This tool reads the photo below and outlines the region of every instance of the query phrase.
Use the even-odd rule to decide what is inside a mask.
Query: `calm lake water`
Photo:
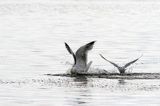
[[[132,80],[115,79],[95,78],[75,78],[47,76],[43,74],[66,73],[73,63],[73,59],[64,46],[64,42],[68,43],[75,52],[80,46],[81,46],[93,40],[97,41],[92,51],[89,52],[89,60],[93,60],[92,68],[97,69],[103,69],[110,70],[110,72],[117,72],[116,68],[102,59],[99,55],[101,53],[107,58],[122,65],[127,62],[138,57],[143,54],[143,57],[135,64],[129,68],[128,72],[151,73],[160,73],[160,2],[155,0],[132,0],[113,0],[88,0],[84,1],[76,0],[69,1],[63,0],[58,1],[52,0],[45,0],[47,1],[37,0],[33,1],[29,0],[8,0],[4,1],[0,0],[0,105],[3,106],[79,106],[130,106],[156,106],[160,105],[160,80],[151,80],[147,79],[143,80],[138,79]]]

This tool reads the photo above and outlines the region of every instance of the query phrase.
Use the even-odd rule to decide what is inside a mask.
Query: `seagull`
[[[125,64],[124,66],[119,66],[115,63],[107,59],[102,55],[100,54],[101,57],[105,60],[113,65],[119,70],[120,74],[124,74],[127,68],[128,67],[132,64],[139,60],[142,56],[142,55],[138,58]]]
[[[94,44],[96,41],[91,41],[93,42],[88,43],[85,45],[80,47],[76,52],[76,53],[73,52],[69,45],[65,42],[65,46],[68,52],[73,56],[74,62],[74,63],[71,70],[71,74],[82,74],[88,72],[89,69],[92,63],[92,62],[91,60],[88,64],[87,61],[88,51],[92,49]]]

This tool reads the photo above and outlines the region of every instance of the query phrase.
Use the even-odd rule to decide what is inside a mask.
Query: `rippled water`
[[[78,1],[74,0],[70,1],[54,1],[48,0],[44,2],[43,0],[27,1],[13,0],[12,2],[8,0],[5,1],[0,1],[0,73],[0,105],[5,106],[13,105],[18,106],[26,105],[33,106],[79,106],[102,106],[111,105],[115,106],[142,105],[149,105],[156,106],[160,104],[160,80],[144,80],[140,79],[130,80],[116,79],[94,78],[88,78],[84,77],[76,78],[46,76],[43,74],[65,73],[70,68],[73,61],[72,56],[69,55],[64,46],[64,42],[67,42],[72,48],[75,51],[82,45],[90,41],[95,40],[97,41],[93,50],[89,54],[89,60],[93,60],[92,68],[111,70],[110,72],[117,72],[117,70],[111,65],[103,60],[99,55],[100,53],[109,59],[122,65],[127,62],[138,57],[143,53],[143,57],[134,65],[129,68],[128,72],[153,73],[160,73],[160,35],[159,37],[160,29],[160,2],[155,0],[153,1],[122,0],[118,1],[105,0],[97,1],[99,0]]]

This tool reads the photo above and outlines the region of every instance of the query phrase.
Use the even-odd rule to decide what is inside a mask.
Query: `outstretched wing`
[[[124,66],[126,68],[140,59],[143,55],[140,56],[140,57],[128,63]]]
[[[79,52],[85,52],[92,49],[94,44],[96,41],[91,41],[93,42],[88,43],[83,46],[82,46],[76,51]]]
[[[110,61],[104,57],[100,54],[100,55],[103,59],[107,61],[119,69],[119,66],[115,63]]]
[[[91,41],[93,42],[88,43],[85,45],[80,47],[76,52],[76,57],[77,61],[80,61],[87,62],[87,52],[92,49],[95,42],[96,41]]]
[[[93,41],[89,43],[84,46],[86,50],[91,50],[92,49],[94,44],[96,41]]]
[[[74,64],[76,64],[76,57],[74,53],[67,43],[65,41],[65,46],[68,52],[73,56],[74,60]]]

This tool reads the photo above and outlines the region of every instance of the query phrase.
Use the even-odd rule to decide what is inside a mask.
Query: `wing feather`
[[[74,53],[67,43],[65,41],[65,46],[68,52],[73,56],[74,60],[74,64],[76,64],[76,57]]]
[[[100,53],[100,55],[103,59],[107,61],[119,69],[119,67],[116,63],[112,62],[107,59],[102,55]]]
[[[140,57],[126,64],[125,65],[124,67],[126,68],[137,61],[143,56],[141,55]]]

